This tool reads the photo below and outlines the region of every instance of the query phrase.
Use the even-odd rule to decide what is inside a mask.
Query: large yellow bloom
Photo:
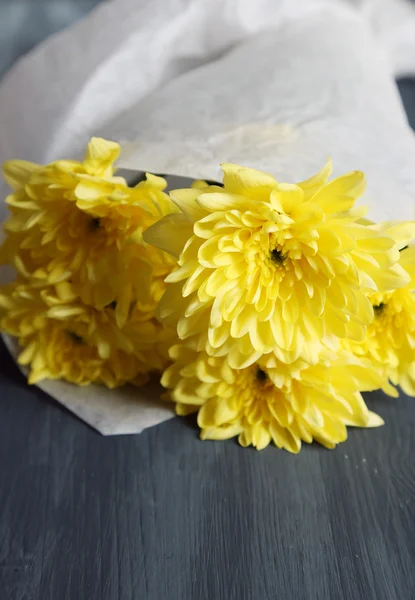
[[[129,188],[124,178],[114,177],[113,164],[121,150],[117,144],[93,137],[88,147],[84,162],[61,160],[44,167],[22,161],[11,161],[4,166],[5,177],[15,191],[6,199],[12,214],[4,226],[7,237],[2,249],[2,260],[13,264],[22,275],[50,284],[69,279],[74,289],[83,301],[100,309],[116,301],[116,317],[120,326],[125,323],[131,302],[138,300],[147,304],[150,285],[154,278],[164,278],[171,270],[173,262],[170,257],[144,243],[142,239],[142,231],[167,213],[177,210],[163,190],[167,186],[164,179],[150,175],[134,188]]]
[[[228,355],[231,366],[238,368],[249,366],[266,353],[277,352],[282,361],[291,362],[300,356],[315,355],[315,345],[330,336],[362,340],[373,317],[373,309],[366,293],[392,290],[407,284],[408,274],[398,265],[399,245],[387,235],[360,221],[367,209],[353,206],[364,190],[365,180],[362,172],[353,172],[328,182],[332,167],[329,162],[321,172],[310,179],[296,185],[278,183],[271,175],[230,164],[223,165],[224,187],[211,186],[207,188],[177,190],[170,195],[182,213],[167,216],[148,229],[144,236],[148,242],[178,257],[179,268],[166,278],[170,285],[161,301],[160,316],[176,327],[181,340],[197,336],[199,349],[203,348],[212,356]]]
[[[167,347],[172,343],[172,335],[145,308],[136,304],[132,307],[130,317],[122,329],[117,324],[113,307],[99,310],[80,302],[69,282],[64,281],[47,287],[19,282],[0,288],[0,330],[16,337],[22,349],[18,359],[19,364],[30,366],[29,383],[35,383],[43,379],[64,379],[78,385],[86,385],[90,383],[101,383],[111,388],[130,382],[138,385],[146,382],[151,371],[161,372],[168,363]]]
[[[171,390],[171,397],[176,403],[176,410],[181,416],[197,410],[202,439],[226,439],[237,436],[242,446],[252,445],[259,449],[265,448],[272,440],[277,447],[296,453],[300,451],[302,441],[310,443],[314,440],[331,449],[347,438],[346,426],[373,427],[383,424],[382,419],[368,410],[360,392],[377,389],[382,385],[382,378],[372,367],[370,361],[358,360],[349,353],[328,354],[320,357],[318,364],[311,366],[300,360],[290,365],[281,363],[275,358],[261,359],[245,369],[237,370],[230,368],[226,358],[210,357],[204,352],[197,352],[189,342],[183,342],[172,347],[170,354],[174,362],[165,372],[162,378],[163,385]]]
[[[368,328],[366,338],[360,343],[346,341],[345,345],[357,355],[371,359],[375,367],[384,371],[390,380],[395,386],[399,385],[407,395],[415,396],[415,247],[411,247],[401,251],[400,265],[407,271],[411,281],[404,287],[391,292],[372,294],[370,299],[374,307],[375,318]],[[398,396],[396,390],[390,386],[385,386],[384,390],[391,395]]]

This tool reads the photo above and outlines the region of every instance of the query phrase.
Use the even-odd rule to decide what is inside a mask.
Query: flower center
[[[272,251],[271,249],[270,255],[272,262],[273,262],[278,265],[282,265],[284,262],[286,257],[282,252],[282,251],[276,248],[275,247]]]
[[[373,306],[374,311],[376,316],[379,316],[384,310],[386,306],[386,304],[382,302],[380,304],[376,305]]]
[[[68,331],[66,332],[69,338],[76,344],[83,344],[85,343],[82,337],[72,331]]]
[[[258,366],[256,373],[256,380],[261,383],[266,381],[268,378],[268,376],[266,372],[259,367]]]
[[[101,224],[100,218],[92,218],[90,222],[90,227],[91,231],[96,231],[100,228]]]

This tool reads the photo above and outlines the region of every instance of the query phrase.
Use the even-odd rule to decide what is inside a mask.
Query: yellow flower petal
[[[87,172],[92,175],[99,175],[104,174],[107,169],[111,168],[113,164],[117,159],[120,153],[120,147],[117,143],[99,138],[92,138],[88,145],[85,157],[84,164]]]
[[[201,430],[200,436],[202,440],[224,440],[229,439],[238,435],[241,431],[241,425],[237,423],[230,425],[226,426],[206,428]]]
[[[144,241],[174,256],[178,257],[183,249],[183,239],[188,239],[192,234],[192,225],[189,221],[186,216],[178,214],[172,214],[164,217],[146,230],[143,235]],[[174,231],[175,235],[170,234]]]
[[[382,426],[385,424],[383,419],[378,415],[375,413],[371,411],[369,411],[369,419],[366,425],[366,427],[373,428],[377,427]]]
[[[12,189],[17,190],[23,187],[30,179],[33,174],[39,172],[42,167],[31,162],[19,160],[11,160],[3,164],[3,174],[6,182]]]
[[[191,222],[201,219],[207,215],[207,212],[197,201],[201,191],[197,189],[178,189],[170,191],[170,196],[175,205],[179,208],[183,215]]]
[[[382,223],[375,228],[381,231],[391,238],[395,241],[399,249],[401,249],[408,245],[415,237],[415,221],[407,222],[403,222],[394,221]]]
[[[304,192],[300,186],[291,184],[280,183],[272,190],[270,198],[271,205],[278,211],[290,215],[296,206],[304,201]]]
[[[273,176],[267,173],[229,163],[224,163],[220,165],[224,174],[223,181],[225,189],[234,194],[240,194],[264,200],[269,199],[269,195],[277,183]]]
[[[198,415],[198,424],[200,428],[205,429],[221,426],[231,421],[237,417],[237,411],[231,408],[228,402],[213,398],[200,408]]]
[[[332,163],[330,159],[328,159],[324,167],[316,174],[306,180],[299,183],[298,186],[301,187],[305,194],[305,197],[308,199],[314,195],[320,188],[326,184],[332,172]]]

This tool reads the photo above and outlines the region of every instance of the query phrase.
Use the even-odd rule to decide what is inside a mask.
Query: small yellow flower
[[[345,341],[345,345],[358,356],[364,357],[372,360],[375,368],[383,370],[393,385],[401,387],[405,393],[411,396],[415,396],[415,247],[410,247],[401,251],[400,264],[406,271],[410,278],[410,282],[404,287],[391,292],[372,294],[370,298],[375,312],[375,318],[368,328],[366,338],[360,343]],[[391,385],[385,385],[384,391],[396,397],[398,393]]]
[[[61,160],[44,167],[21,161],[11,161],[4,166],[5,178],[15,191],[6,199],[12,214],[4,226],[7,236],[1,252],[3,261],[13,264],[21,275],[49,284],[69,279],[74,289],[84,302],[100,309],[116,301],[116,315],[120,327],[126,322],[130,303],[137,300],[146,303],[153,278],[163,278],[171,271],[174,261],[168,256],[144,243],[142,239],[142,231],[167,213],[177,210],[163,190],[167,186],[164,179],[150,175],[134,188],[129,188],[123,178],[115,177],[113,164],[121,150],[118,144],[93,137],[88,147],[84,162]]]
[[[174,191],[170,195],[182,213],[167,215],[143,234],[146,241],[178,257],[178,267],[166,280],[170,284],[161,302],[160,316],[177,329],[180,339],[197,337],[199,349],[204,349],[212,356],[227,355],[231,367],[240,369],[256,362],[264,354],[275,352],[280,360],[291,363],[301,356],[312,356],[321,342],[331,336],[362,340],[375,314],[366,293],[392,290],[407,284],[408,275],[399,264],[399,244],[375,227],[359,222],[367,209],[353,206],[364,190],[365,180],[362,172],[353,172],[328,182],[331,166],[330,161],[319,174],[297,185],[278,183],[271,175],[231,164],[223,164],[224,187],[213,186]]]
[[[279,447],[294,453],[300,452],[302,441],[310,443],[314,440],[331,449],[347,438],[346,426],[373,427],[383,424],[382,418],[368,410],[360,392],[378,389],[383,383],[382,377],[372,368],[370,361],[359,360],[344,351],[337,354],[323,353],[318,364],[311,366],[300,360],[290,365],[279,362],[274,356],[259,360],[245,369],[237,370],[230,368],[226,358],[210,357],[204,352],[198,352],[186,341],[172,347],[170,354],[174,363],[165,371],[161,383],[171,390],[171,399],[176,402],[176,411],[180,416],[198,410],[198,423],[201,429],[201,438],[220,440],[237,436],[241,445],[263,449],[272,441]]]
[[[116,387],[128,382],[138,385],[145,383],[151,371],[161,372],[168,363],[167,347],[172,343],[172,335],[145,308],[135,304],[131,309],[131,316],[123,328],[118,327],[113,306],[100,310],[82,303],[69,283],[64,281],[44,288],[40,285],[19,282],[0,288],[0,330],[17,338],[22,350],[18,359],[19,364],[30,366],[29,383],[35,383],[43,379],[64,379],[78,385],[101,383],[111,388]]]

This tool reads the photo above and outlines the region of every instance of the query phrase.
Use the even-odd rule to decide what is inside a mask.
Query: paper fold
[[[104,124],[142,100],[145,96],[179,76],[220,57],[231,48],[257,33],[289,27],[294,22],[308,22],[321,11],[326,11],[339,21],[354,17],[366,20],[379,38],[378,52],[389,56],[389,69],[392,74],[415,73],[415,6],[407,0],[171,0],[114,0],[101,4],[84,19],[42,43],[15,66],[4,78],[0,86],[0,112],[2,127],[0,142],[0,162],[15,156],[42,162],[80,150],[85,140]],[[354,43],[344,51],[352,53],[359,50]]]
[[[408,124],[395,84],[388,74],[386,61],[379,57],[373,36],[362,21],[355,19],[337,19],[328,11],[323,11],[312,19],[273,31],[254,36],[231,51],[220,60],[183,75],[155,92],[99,131],[104,136],[126,141],[120,163],[124,167],[198,178],[219,179],[219,162],[232,162],[272,172],[279,180],[293,182],[310,176],[322,167],[328,156],[332,159],[335,175],[356,169],[365,171],[367,178],[367,191],[362,201],[370,207],[369,217],[376,221],[415,218],[415,137]]]

